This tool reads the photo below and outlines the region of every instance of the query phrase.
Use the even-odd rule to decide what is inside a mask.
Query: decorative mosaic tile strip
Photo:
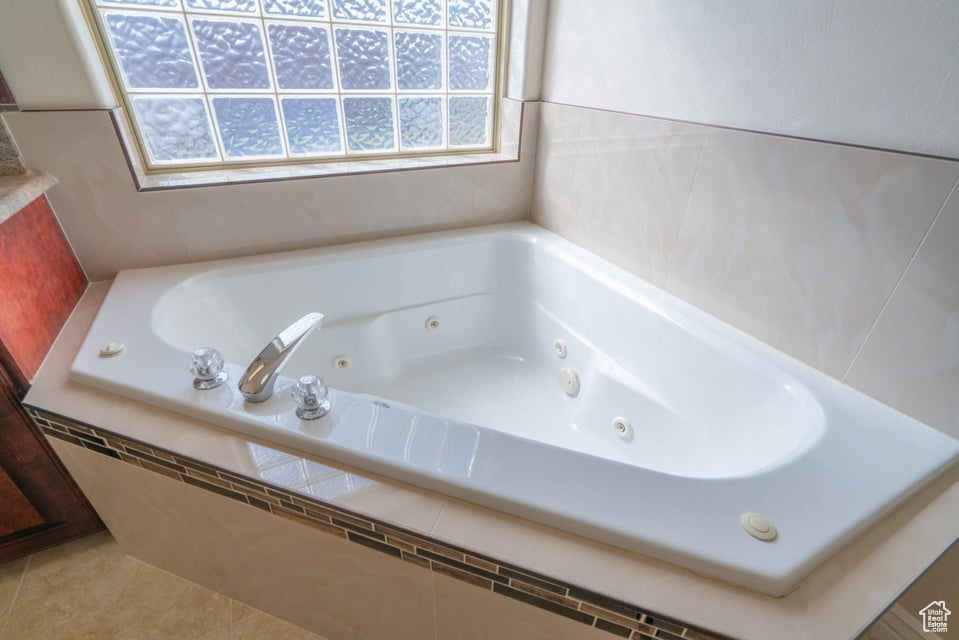
[[[40,409],[27,406],[28,411],[39,428],[47,435],[165,476],[304,524],[393,557],[560,615],[619,637],[634,640],[725,640],[724,636],[696,629],[617,600],[444,543],[358,514],[311,496],[306,496],[263,481],[235,473]]]

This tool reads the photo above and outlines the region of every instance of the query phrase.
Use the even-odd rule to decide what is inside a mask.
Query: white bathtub
[[[540,228],[523,224],[257,257],[125,272],[119,274],[73,365],[73,380],[644,554],[771,595],[782,595],[832,552],[959,458],[957,441],[896,412],[699,311]],[[327,321],[288,362],[273,398],[261,404],[245,403],[235,386],[247,364],[273,336],[297,318],[317,310]],[[295,376],[316,372],[334,388],[332,413],[314,422],[297,419],[290,389]],[[211,391],[195,391],[187,367],[192,349],[212,345],[224,354],[231,382]],[[743,513],[761,513],[779,530],[772,543],[752,538],[740,524]],[[570,366],[580,378],[580,392],[571,397],[560,387],[558,370]],[[127,345],[119,356],[102,358],[98,351],[110,341]],[[631,425],[631,434],[616,430],[621,417]],[[351,367],[337,368],[344,355]]]

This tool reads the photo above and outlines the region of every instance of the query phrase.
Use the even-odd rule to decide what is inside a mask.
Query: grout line
[[[437,595],[438,591],[437,584],[438,577],[436,571],[431,571],[432,596],[433,614],[433,634],[434,640],[441,640],[439,636],[440,634],[439,627]]]
[[[573,135],[572,140],[573,152],[570,159],[571,166],[568,184],[564,185],[564,190],[568,189],[567,193],[575,193],[582,143],[582,136],[584,116],[581,108],[573,107],[576,113],[575,125],[571,128]],[[584,238],[588,240],[585,234],[579,233],[580,223],[580,212],[575,202],[569,205],[569,218],[562,221],[566,226],[567,234],[561,233],[559,229],[541,225],[574,243],[582,245]],[[542,108],[541,106],[540,123],[538,134],[542,134]],[[542,137],[538,135],[537,146],[538,150]],[[534,188],[535,186],[535,165],[534,167]],[[540,156],[537,152],[537,162]],[[565,213],[558,214],[565,217]],[[559,105],[565,107],[570,105]]]
[[[959,162],[959,157],[901,149],[849,142],[817,138],[793,134],[720,124],[627,111],[619,109],[591,106],[560,101],[548,100],[540,100],[540,102],[569,107],[626,115],[636,116],[663,121],[706,127],[713,129],[739,132],[836,146],[873,151],[952,162]]]
[[[16,589],[1,623],[0,624],[0,639],[3,638],[8,623],[13,614],[13,610],[16,605],[18,597],[27,573],[32,563],[35,554],[32,554],[27,557],[27,561],[18,579]]]
[[[477,190],[476,186],[477,178],[477,169],[475,166],[471,168],[470,180],[471,192],[470,200],[471,204],[470,227],[477,227],[477,211],[476,206]]]
[[[704,133],[699,156],[693,178],[691,182],[675,243],[671,251],[663,285],[663,290],[668,290],[669,279],[671,274],[676,255],[676,251],[680,243],[687,219],[690,201],[698,179],[705,148],[710,132],[707,128]]]
[[[176,222],[176,226],[179,238],[186,252],[190,262],[196,262],[198,261],[191,247],[183,225],[180,209],[173,192],[167,192],[169,203],[173,210],[173,214]]]
[[[442,506],[436,517],[432,526],[430,530],[430,537],[434,536],[437,528],[442,517],[449,503],[448,501],[444,501]]]
[[[930,235],[933,228],[944,212],[947,204],[953,196],[957,194],[957,187],[959,187],[959,179],[957,179],[950,191],[946,196],[923,236],[889,294],[880,310],[852,358],[847,368],[839,380],[845,382],[857,360],[885,313],[891,301],[900,287],[907,273],[915,261],[921,249]]]
[[[531,211],[536,164],[538,157],[537,150],[541,113],[537,112],[535,132],[537,144],[530,149],[525,149],[529,144],[528,138],[534,134],[528,130],[526,119],[529,115],[527,111],[527,101],[522,101],[520,109],[520,123],[517,146],[517,159],[522,167],[524,149],[531,153],[529,172],[529,187],[526,192],[524,214],[521,221],[532,223],[532,215]],[[540,103],[536,109],[541,109]]]
[[[87,267],[80,262],[79,253],[74,241],[67,237],[66,232],[63,230],[63,236],[69,247],[73,257],[89,285],[91,279],[88,274]],[[61,230],[65,229],[61,217],[57,213],[50,199],[49,190],[43,194],[50,210],[57,224]]]
[[[577,109],[578,114],[576,122],[574,142],[574,149],[569,187],[571,195],[576,193],[576,187],[579,175],[581,173],[580,164],[583,153],[583,145],[584,141],[583,136],[585,116],[581,110]],[[570,208],[572,217],[570,221],[575,235],[582,239],[584,235],[588,241],[589,238],[587,234],[580,234],[581,220],[582,213],[578,203],[572,203]]]

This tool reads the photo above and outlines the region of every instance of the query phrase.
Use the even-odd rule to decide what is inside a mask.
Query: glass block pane
[[[380,22],[386,22],[387,18],[386,0],[332,0],[333,12],[334,19]]]
[[[328,32],[325,28],[302,25],[289,25],[271,24],[267,27],[271,45],[277,84],[280,89],[330,89],[334,88]]]
[[[211,89],[268,89],[270,85],[260,30],[256,23],[201,20],[197,19],[192,23],[207,83]]]
[[[276,484],[286,487],[294,487],[306,484],[305,470],[301,460],[293,460],[287,463],[271,467],[261,469],[259,473],[260,477],[267,482]]]
[[[342,152],[339,119],[336,98],[282,98],[281,105],[285,121],[288,144],[291,154],[308,154]]]
[[[493,29],[493,0],[449,0],[448,8],[450,28],[462,27],[489,30]]]
[[[249,442],[247,445],[252,456],[255,464],[259,470],[266,466],[275,464],[287,460],[292,460],[295,456],[267,447]]]
[[[336,28],[335,33],[336,46],[340,73],[341,87],[346,90],[382,90],[391,88],[391,75],[389,59],[389,39],[386,32],[363,29],[356,29]]]
[[[128,15],[108,13],[105,17],[115,52],[129,87],[137,89],[197,88],[199,83],[190,50],[184,24],[177,19],[147,15]]]
[[[343,101],[344,112],[348,145],[350,151],[392,150],[395,146],[394,135],[392,105],[392,98],[370,97],[345,97]]]
[[[449,35],[449,89],[454,90],[462,90],[481,91],[488,90],[490,85],[490,56],[492,45],[492,39],[484,36],[465,36]]]
[[[275,104],[272,98],[224,98],[213,98],[213,107],[225,152],[230,157],[266,156],[283,154],[280,137]]]
[[[348,495],[351,491],[349,483],[349,478],[347,474],[341,474],[311,484],[307,487],[310,493],[318,498],[331,501],[335,501],[339,498]]]
[[[441,35],[433,33],[415,32],[396,32],[395,41],[397,72],[397,85],[400,90],[419,90],[442,89],[442,66],[443,40]]]
[[[156,7],[179,7],[179,0],[100,0],[99,4],[130,5],[136,5]]]
[[[185,0],[188,9],[192,9],[222,11],[248,13],[256,13],[256,0]]]
[[[489,137],[489,106],[490,100],[486,97],[449,97],[449,145],[454,146],[487,146]]]
[[[442,8],[440,0],[393,0],[393,6],[394,20],[399,23],[430,25],[440,25],[442,21]]]
[[[339,469],[318,463],[311,460],[304,460],[308,480],[313,480],[332,477],[334,476],[339,477],[348,478],[348,475]]]
[[[442,146],[443,140],[442,97],[428,97],[406,98],[400,97],[399,101],[400,129],[401,145],[405,148],[421,148]]]
[[[137,118],[151,157],[156,162],[186,161],[205,159],[215,159],[218,155],[204,101],[200,98],[134,98],[133,103]]]
[[[326,0],[263,0],[264,11],[269,14],[276,14],[317,17],[327,17],[327,9]]]

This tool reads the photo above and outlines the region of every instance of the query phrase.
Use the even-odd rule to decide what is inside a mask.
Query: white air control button
[[[112,357],[117,355],[125,349],[125,345],[121,343],[114,342],[110,342],[104,346],[100,349],[99,353],[101,357]]]
[[[759,514],[751,513],[744,513],[741,518],[741,522],[744,529],[751,535],[759,540],[768,541],[776,540],[778,533],[775,526],[767,519]]]
[[[751,516],[748,523],[751,528],[758,532],[763,533],[768,533],[771,529],[771,525],[764,519],[760,517],[756,516]]]

